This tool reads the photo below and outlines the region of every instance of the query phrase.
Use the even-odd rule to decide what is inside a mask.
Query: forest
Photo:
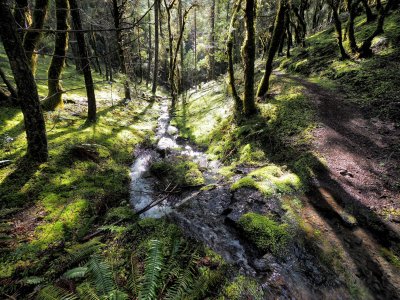
[[[0,0],[0,299],[121,300],[185,299],[234,300],[295,299],[400,299],[400,0]]]

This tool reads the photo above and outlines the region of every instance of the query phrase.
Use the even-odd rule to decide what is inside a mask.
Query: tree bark
[[[376,18],[377,17],[373,14],[371,9],[368,3],[368,0],[361,0],[362,3],[364,7],[367,18],[367,23],[373,22]]]
[[[266,63],[265,72],[263,77],[259,85],[257,95],[259,97],[264,97],[267,93],[269,89],[269,80],[272,73],[272,69],[273,61],[275,55],[278,49],[280,41],[280,37],[281,37],[284,30],[284,26],[285,12],[287,8],[287,4],[286,0],[280,0],[279,3],[277,13],[274,24],[274,28],[268,52]]]
[[[65,62],[66,51],[68,43],[68,34],[66,31],[68,28],[68,8],[69,10],[68,0],[55,0],[56,10],[57,29],[62,31],[55,34],[55,44],[52,58],[50,66],[48,72],[48,95],[46,99],[43,104],[43,107],[47,110],[54,110],[58,108],[63,108],[64,104],[62,98],[62,87],[60,83],[60,79],[61,75]]]
[[[395,4],[396,0],[388,0],[385,6],[386,7],[381,7],[378,18],[377,22],[377,26],[374,32],[366,39],[358,50],[358,56],[362,58],[364,58],[372,56],[372,52],[371,48],[372,40],[377,36],[383,33],[384,31],[383,27],[385,18],[394,4]]]
[[[348,59],[349,57],[344,48],[343,43],[342,28],[342,24],[339,17],[338,9],[340,2],[341,1],[335,0],[327,0],[328,4],[331,8],[332,10],[332,14],[334,22],[337,38],[337,42],[340,52],[341,58],[344,59]]]
[[[242,100],[238,94],[236,87],[235,80],[234,66],[233,51],[233,47],[234,31],[236,30],[235,26],[237,15],[240,11],[243,0],[238,0],[235,4],[233,13],[231,18],[229,30],[229,34],[227,42],[228,67],[229,80],[229,84],[235,104],[235,115],[238,119],[241,115],[243,110],[243,104]]]
[[[1,68],[0,66],[0,76],[2,79],[4,83],[7,87],[7,88],[10,93],[11,98],[13,98],[13,100],[12,102],[16,104],[18,103],[18,95],[16,90],[11,83],[10,83],[5,74]]]
[[[358,5],[360,0],[346,0],[347,8],[349,13],[349,17],[347,25],[347,36],[349,40],[349,44],[352,54],[356,54],[358,52],[358,48],[355,36],[354,27],[354,23],[356,16],[356,9]]]
[[[148,16],[148,62],[147,69],[146,84],[148,87],[151,77],[151,73],[152,55],[152,36],[151,17],[151,13],[149,13]],[[150,9],[150,0],[147,1],[148,9]]]
[[[158,71],[159,65],[159,16],[160,4],[160,0],[153,0],[155,1],[154,10],[154,18],[155,28],[154,37],[155,41],[154,50],[154,62],[153,77],[152,90],[152,94],[155,95],[157,90]]]
[[[215,77],[215,16],[216,0],[211,0],[210,21],[210,26],[209,45],[208,60],[209,64],[208,69],[208,79],[212,81]]]
[[[18,98],[21,99],[20,104],[21,109],[24,116],[24,122],[27,138],[27,153],[29,158],[38,162],[45,162],[48,158],[48,153],[46,131],[45,124],[41,108],[36,84],[20,39],[17,33],[16,23],[6,0],[0,0],[0,35],[7,55],[9,59],[10,64],[18,90]]]
[[[90,62],[88,58],[86,45],[84,35],[82,32],[76,32],[76,37],[79,49],[79,53],[81,60],[82,69],[84,76],[87,95],[88,105],[88,117],[87,122],[92,123],[96,122],[96,101],[94,89],[94,85],[91,71]],[[68,0],[70,7],[72,19],[74,26],[77,30],[82,30],[82,25],[79,8],[77,0]]]
[[[121,73],[126,74],[125,57],[124,58],[123,44],[122,33],[120,30],[115,30],[117,42],[118,55],[120,64]],[[112,14],[115,28],[117,29],[121,28],[120,27],[121,20],[123,16],[124,9],[123,5],[122,7],[118,5],[118,0],[112,0],[112,8],[113,6]]]
[[[14,15],[15,20],[18,28],[28,28],[31,24],[31,19],[28,4],[28,0],[16,0],[15,2]],[[20,31],[19,34],[21,41],[23,41],[24,33],[24,31]]]
[[[36,75],[37,55],[35,50],[40,40],[42,35],[40,31],[27,31],[24,37],[23,44],[26,54],[29,63],[33,74]],[[33,15],[33,20],[31,28],[38,30],[43,29],[44,22],[47,14],[48,0],[36,0]]]
[[[256,0],[246,0],[245,7],[245,15],[246,37],[242,49],[242,58],[244,65],[244,96],[243,103],[244,113],[247,117],[252,115],[257,112],[254,96],[254,80],[255,58],[255,28],[254,23],[256,11]]]

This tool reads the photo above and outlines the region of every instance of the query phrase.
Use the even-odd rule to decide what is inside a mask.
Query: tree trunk
[[[18,28],[22,29],[23,28],[28,28],[31,24],[31,20],[28,3],[28,0],[16,0],[15,2],[14,15],[15,20]],[[20,31],[19,34],[21,41],[23,41],[24,33],[24,31]]]
[[[20,39],[17,33],[16,23],[6,0],[0,0],[0,34],[14,77],[18,90],[18,98],[21,99],[20,104],[21,109],[24,116],[24,122],[27,138],[27,155],[33,160],[39,162],[43,162],[47,161],[48,157],[47,141],[45,124],[41,108],[36,84]]]
[[[292,45],[292,35],[290,29],[290,17],[289,10],[287,10],[285,16],[285,30],[286,34],[287,46],[286,56],[288,59],[291,55],[290,54],[290,49]]]
[[[184,89],[184,77],[185,79],[184,70],[184,46],[183,39],[181,39],[180,48],[180,67],[179,86],[179,92],[182,93]],[[181,32],[183,32],[183,21],[184,23],[183,16],[183,5],[182,0],[179,0],[178,12],[179,30]]]
[[[358,48],[355,36],[354,27],[354,23],[356,16],[356,9],[358,5],[360,0],[356,0],[353,2],[354,0],[346,0],[348,12],[349,12],[349,17],[347,27],[347,36],[349,40],[349,44],[352,54],[356,54],[358,52]]]
[[[96,101],[94,89],[94,85],[91,71],[90,62],[88,58],[86,45],[84,35],[82,32],[77,32],[76,35],[79,50],[79,54],[81,58],[81,63],[85,81],[85,85],[87,94],[88,106],[88,117],[87,122],[90,123],[96,122]],[[77,1],[78,0],[69,0],[70,7],[72,19],[74,26],[77,30],[82,30],[82,26],[79,7]]]
[[[284,30],[284,26],[285,12],[287,8],[287,4],[286,0],[280,0],[274,25],[274,28],[268,53],[264,75],[259,85],[257,95],[259,97],[264,97],[267,93],[269,89],[269,80],[272,73],[273,61],[274,57],[279,46],[280,40],[281,35]]]
[[[47,13],[48,4],[48,0],[36,0],[33,15],[33,22],[30,28],[36,31],[29,31],[25,33],[23,44],[26,54],[29,63],[33,74],[36,75],[37,55],[35,50],[40,40],[42,35],[40,31],[43,27],[44,23]]]
[[[63,94],[62,87],[60,81],[61,74],[64,66],[67,46],[68,34],[66,31],[68,28],[67,19],[68,21],[68,8],[69,10],[68,0],[55,0],[56,8],[57,29],[65,32],[57,32],[55,35],[55,43],[52,60],[48,72],[48,95],[46,99],[43,104],[43,107],[47,110],[54,110],[57,108],[63,108],[62,92]]]
[[[334,22],[336,32],[337,36],[337,42],[340,52],[342,60],[343,59],[347,59],[350,57],[349,56],[346,52],[343,45],[342,28],[342,24],[339,17],[338,10],[338,3],[335,2],[335,0],[327,0],[328,4],[331,8],[332,10],[332,14]]]
[[[362,3],[364,7],[366,13],[367,19],[367,23],[373,22],[376,18],[377,17],[373,14],[371,9],[368,3],[368,0],[361,0]]]
[[[210,22],[210,27],[209,45],[208,60],[209,64],[208,69],[208,79],[212,81],[215,77],[215,16],[216,0],[211,0]]]
[[[112,14],[114,22],[115,29],[117,29],[115,32],[116,33],[117,45],[118,54],[120,65],[121,73],[126,74],[125,58],[124,55],[123,46],[122,31],[118,29],[120,28],[121,20],[123,16],[124,7],[120,7],[118,4],[118,0],[112,0],[112,8],[113,6]]]
[[[197,7],[195,7],[194,16],[194,77],[193,81],[197,91]]]
[[[154,60],[153,79],[152,90],[152,94],[155,95],[157,90],[158,71],[159,65],[159,16],[160,4],[160,0],[153,0],[155,1],[154,10],[154,16],[155,30],[154,37],[155,41],[154,50]]]
[[[146,85],[148,86],[150,82],[151,74],[152,55],[152,35],[151,18],[151,14],[149,11],[148,18],[148,63],[147,68]],[[150,9],[150,0],[147,1],[148,9]]]
[[[255,43],[255,29],[254,22],[256,10],[256,0],[246,0],[245,9],[245,15],[246,37],[242,49],[242,57],[244,65],[244,97],[243,101],[244,113],[247,116],[251,116],[257,112],[254,96],[254,85]]]
[[[227,42],[228,67],[229,81],[229,86],[230,86],[235,103],[235,115],[238,119],[241,116],[243,108],[243,104],[241,99],[237,91],[235,81],[234,67],[233,56],[233,40],[234,36],[233,34],[235,30],[235,26],[237,15],[240,11],[243,0],[238,0],[235,5],[233,13],[231,18],[229,30],[229,34]]]
[[[5,74],[1,68],[0,66],[0,76],[2,79],[4,83],[7,87],[7,88],[10,93],[10,95],[13,101],[12,102],[16,104],[18,103],[18,95],[16,90],[11,83],[10,83]]]
[[[378,35],[383,33],[383,29],[384,23],[385,18],[392,7],[395,4],[396,0],[388,0],[385,6],[386,7],[381,7],[378,18],[377,22],[377,26],[374,32],[365,40],[364,41],[362,45],[358,50],[358,56],[362,58],[371,57],[372,53],[371,47],[372,41]]]

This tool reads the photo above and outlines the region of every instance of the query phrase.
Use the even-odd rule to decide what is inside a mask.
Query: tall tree
[[[350,57],[349,56],[346,52],[343,45],[342,26],[338,11],[340,6],[340,0],[327,0],[328,5],[331,7],[332,11],[332,15],[336,32],[337,38],[337,42],[340,52],[342,60],[343,59],[347,59]]]
[[[28,0],[16,0],[15,2],[14,15],[15,20],[18,28],[20,29],[27,28],[31,25],[31,20],[30,13],[28,5]],[[23,40],[24,33],[25,32],[21,30],[19,33],[21,40]]]
[[[32,25],[29,29],[31,30],[25,33],[23,42],[23,46],[25,50],[28,61],[31,67],[32,73],[34,74],[36,73],[37,57],[35,50],[41,38],[41,29],[43,29],[44,22],[47,14],[48,0],[36,0],[33,13],[33,18]]]
[[[155,95],[157,90],[158,77],[159,61],[159,18],[160,4],[160,0],[153,0],[155,1],[154,10],[154,28],[155,26],[154,35],[154,60],[153,77],[152,90],[152,94]]]
[[[54,110],[57,108],[63,108],[62,92],[63,94],[62,88],[60,81],[61,74],[65,63],[68,35],[67,28],[68,30],[68,13],[69,9],[68,0],[55,0],[56,8],[56,14],[57,28],[58,32],[56,32],[55,37],[55,44],[52,58],[50,66],[48,72],[48,95],[46,99],[43,104],[44,108],[48,110]]]
[[[19,36],[17,33],[16,23],[8,4],[8,0],[0,0],[0,35],[7,55],[9,59],[10,64],[18,90],[18,97],[20,100],[20,106],[23,114],[28,146],[27,151],[28,156],[33,160],[39,162],[43,162],[47,161],[48,157],[47,141],[45,124],[41,108],[36,84]]]
[[[265,71],[264,75],[259,85],[257,95],[259,97],[264,97],[267,93],[269,89],[269,82],[271,74],[272,74],[273,60],[280,43],[280,39],[284,30],[284,26],[285,12],[287,8],[287,0],[280,0],[278,4],[277,14],[276,15],[274,24],[274,28],[269,48],[266,62]]]
[[[211,0],[210,17],[210,28],[209,43],[208,60],[209,64],[208,69],[208,79],[212,81],[215,77],[215,20],[216,16],[215,12],[216,8],[216,0]]]
[[[151,75],[152,56],[153,55],[152,50],[152,36],[151,17],[151,13],[149,13],[147,18],[148,20],[148,29],[147,33],[148,41],[148,61],[147,68],[146,85],[148,86],[150,81]],[[150,4],[150,0],[147,0],[147,5],[149,10],[151,6]]]
[[[245,17],[246,35],[244,43],[242,49],[242,58],[244,66],[244,96],[243,101],[244,115],[249,116],[255,114],[257,110],[256,108],[254,96],[254,76],[256,47],[255,42],[255,28],[254,24],[256,12],[256,0],[246,0],[245,5]]]
[[[96,101],[94,89],[94,85],[91,70],[84,34],[82,31],[82,25],[79,7],[77,1],[78,0],[68,0],[70,7],[73,24],[74,23],[73,27],[77,29],[76,36],[79,50],[79,54],[81,62],[82,69],[84,76],[87,95],[88,105],[88,117],[87,121],[90,123],[96,122]]]
[[[126,69],[124,53],[123,46],[123,39],[122,32],[120,29],[127,0],[123,0],[121,5],[118,2],[118,0],[112,0],[112,14],[114,22],[115,31],[117,42],[118,56],[120,65],[120,69],[122,73],[126,74]]]
[[[237,17],[242,5],[243,0],[236,1],[230,23],[227,44],[228,66],[229,84],[235,104],[235,115],[238,119],[241,116],[243,108],[242,100],[238,94],[236,87],[235,81],[234,62],[233,53],[234,31],[236,30],[235,25]]]

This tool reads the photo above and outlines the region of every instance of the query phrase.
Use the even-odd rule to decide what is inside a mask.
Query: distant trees
[[[0,0],[0,34],[5,50],[10,62],[10,64],[18,90],[18,96],[21,109],[24,116],[24,122],[28,144],[27,151],[27,155],[33,160],[39,162],[45,162],[48,158],[47,139],[44,119],[40,105],[36,84],[30,68],[29,63],[21,42],[20,37],[17,32],[16,23],[11,11],[6,0]]]

